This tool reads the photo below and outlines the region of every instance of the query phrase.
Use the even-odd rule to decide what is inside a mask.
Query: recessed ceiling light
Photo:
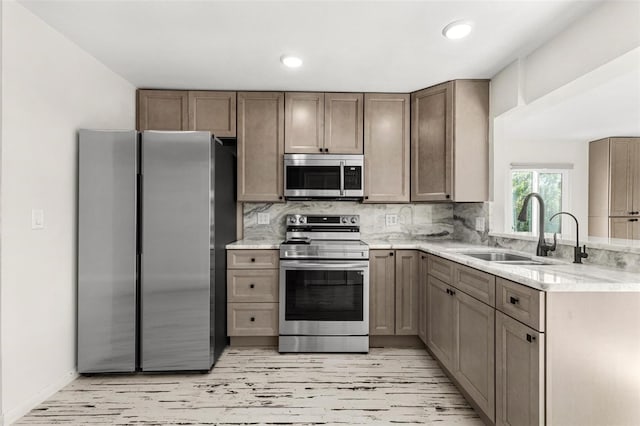
[[[460,39],[468,36],[472,29],[472,23],[469,21],[454,21],[445,26],[442,32],[443,35],[449,39]]]
[[[301,66],[303,62],[301,58],[295,56],[289,55],[283,55],[280,59],[282,63],[286,66],[290,68],[297,68]]]

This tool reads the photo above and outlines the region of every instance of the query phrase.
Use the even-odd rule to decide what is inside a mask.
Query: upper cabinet
[[[640,216],[640,138],[616,138],[603,139],[591,142],[589,146],[589,235],[594,236],[618,238],[636,238],[632,233],[622,232],[622,224],[626,221],[630,223],[624,226],[630,229]],[[628,217],[624,220],[610,220],[611,217],[621,218]]]
[[[366,93],[364,97],[364,148],[365,152],[364,185],[365,194],[363,202],[409,202],[410,198],[410,105],[410,94],[384,94]]]
[[[189,130],[204,131],[209,131],[216,136],[221,137],[236,137],[236,92],[198,91],[190,91],[188,96],[189,102]]]
[[[488,168],[489,80],[454,80],[415,92],[411,96],[412,107],[411,116],[412,133],[411,138],[412,163],[411,172],[411,201],[456,201],[461,202],[484,201],[488,199],[489,172]]]
[[[315,153],[324,152],[324,101],[325,97],[324,93],[313,93],[291,92],[285,94],[285,152],[290,153]]]
[[[325,133],[324,142],[325,152],[336,154],[363,154],[363,94],[359,93],[325,93]]]
[[[137,129],[141,131],[146,130],[194,130],[209,131],[217,137],[236,137],[236,92],[200,91],[141,90],[139,90],[137,99],[138,103]]]
[[[238,201],[271,202],[284,202],[283,191],[284,114],[284,94],[279,92],[238,92],[237,166],[238,178],[237,185]]]
[[[138,90],[137,95],[137,130],[188,130],[189,125],[188,98],[188,91],[154,90]]]
[[[285,153],[292,153],[363,154],[363,95],[356,93],[315,93],[291,92],[285,94]]]

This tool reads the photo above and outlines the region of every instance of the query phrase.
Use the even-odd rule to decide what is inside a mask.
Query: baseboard
[[[28,400],[16,407],[4,413],[3,412],[2,425],[9,425],[15,422],[54,394],[77,378],[80,375],[74,370],[66,373],[51,384],[40,390]]]
[[[234,336],[230,338],[230,347],[246,347],[265,346],[269,346],[278,347],[278,336]]]
[[[401,348],[425,348],[424,344],[417,335],[370,335],[369,340],[369,347],[372,348],[390,347]]]

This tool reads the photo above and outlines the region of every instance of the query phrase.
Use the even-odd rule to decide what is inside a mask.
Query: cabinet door
[[[284,94],[276,92],[239,92],[238,97],[238,134],[237,143],[238,201],[273,202],[283,202],[283,161],[284,139]]]
[[[285,153],[315,153],[324,152],[324,103],[325,101],[323,93],[311,93],[289,92],[285,94]]]
[[[184,130],[188,130],[188,91],[152,90],[138,90],[137,95],[137,130],[172,130],[177,131]]]
[[[544,425],[544,333],[539,333],[498,311],[496,311],[496,425]]]
[[[629,239],[639,239],[637,230],[638,228],[639,218],[620,217],[620,218],[609,218],[610,224],[610,238]]]
[[[365,194],[363,202],[408,202],[410,197],[409,189],[410,151],[410,133],[409,129],[410,117],[410,96],[406,94],[380,94],[366,93],[364,97],[364,147],[365,153],[364,186]]]
[[[452,134],[453,82],[449,82],[416,92],[411,95],[412,106],[411,117],[412,130],[411,135],[412,166],[411,175],[411,201],[422,201],[449,200],[452,196],[452,171],[453,167]]]
[[[363,154],[363,94],[357,93],[326,93],[324,101],[325,105],[324,120],[325,118],[324,137],[324,142],[325,152],[336,154]]]
[[[419,305],[418,326],[418,335],[422,342],[426,344],[427,340],[427,288],[428,266],[428,258],[426,254],[422,253],[420,255],[419,282],[418,301]]]
[[[413,250],[396,250],[395,292],[395,335],[418,335],[419,302],[419,256],[417,251]]]
[[[446,366],[450,371],[454,371],[455,342],[454,337],[455,324],[454,305],[455,297],[450,293],[453,288],[429,274],[427,281],[427,345],[440,362]]]
[[[633,209],[632,188],[632,172],[631,168],[634,149],[632,138],[612,138],[610,141],[610,170],[611,174],[610,179],[610,216],[627,216],[632,214]]]
[[[189,130],[204,131],[209,131],[214,135],[220,137],[236,137],[236,92],[200,91],[188,91],[189,109]]]
[[[372,250],[370,253],[370,316],[369,320],[370,328],[370,335],[393,335],[395,331],[395,260],[393,251],[385,250]]]
[[[495,391],[494,383],[495,359],[495,309],[460,291],[455,291],[455,306],[454,311],[457,318],[456,338],[457,346],[455,376],[458,381],[485,414],[493,421],[495,417],[495,407],[494,403]]]

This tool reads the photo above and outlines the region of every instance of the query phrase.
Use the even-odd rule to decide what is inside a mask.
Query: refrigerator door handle
[[[143,205],[142,200],[143,176],[140,172],[137,175],[137,195],[136,199],[137,207],[136,227],[137,225],[136,239],[137,253],[138,255],[142,254],[143,249],[142,244],[142,213]]]

